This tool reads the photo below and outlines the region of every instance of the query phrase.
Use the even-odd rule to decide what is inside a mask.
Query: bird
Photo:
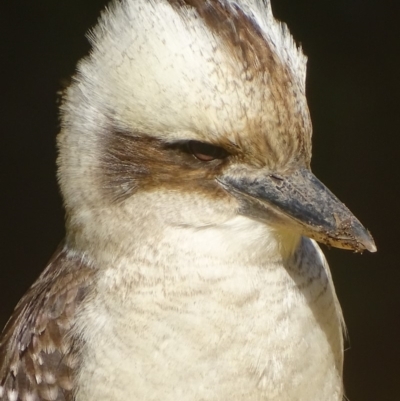
[[[318,180],[310,170],[312,125],[306,97],[306,58],[285,25],[273,17],[270,0],[115,0],[102,14],[96,27],[89,34],[92,50],[78,65],[76,72],[62,96],[60,132],[58,136],[58,178],[66,213],[66,236],[41,275],[19,302],[0,337],[0,401],[136,401],[341,401],[344,396],[342,375],[344,320],[326,260],[317,242],[357,252],[377,250],[371,235],[343,203]]]

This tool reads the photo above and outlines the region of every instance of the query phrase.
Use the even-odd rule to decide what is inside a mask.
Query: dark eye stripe
[[[223,159],[230,155],[223,148],[206,143],[201,142],[197,141],[188,141],[188,150],[199,160],[204,162],[208,162],[217,159]]]

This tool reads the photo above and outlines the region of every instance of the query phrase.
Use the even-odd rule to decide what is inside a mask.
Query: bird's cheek
[[[224,191],[220,190],[216,191],[208,191],[194,188],[190,191],[165,190],[159,191],[156,195],[158,199],[158,212],[153,209],[153,213],[159,213],[161,217],[167,225],[174,226],[189,226],[197,228],[223,224],[230,219],[237,216],[240,205],[237,199],[231,196]]]

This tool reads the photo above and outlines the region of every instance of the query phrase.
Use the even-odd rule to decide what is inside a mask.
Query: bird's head
[[[312,129],[305,94],[306,59],[294,43],[286,27],[274,20],[268,0],[127,0],[112,4],[90,36],[93,46],[90,56],[81,62],[73,83],[66,93],[62,111],[62,131],[59,137],[59,178],[68,216],[67,228],[71,239],[86,238],[87,243],[98,229],[104,238],[126,237],[130,231],[145,230],[146,222],[158,221],[160,231],[164,225],[201,228],[222,225],[238,216],[261,222],[272,229],[304,235],[330,245],[359,251],[376,249],[371,236],[351,213],[310,171]]]

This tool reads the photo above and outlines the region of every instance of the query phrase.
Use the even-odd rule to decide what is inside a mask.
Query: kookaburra
[[[339,248],[376,251],[373,239],[354,216],[310,171],[312,129],[305,94],[306,60],[285,26],[274,20],[268,0],[115,0],[90,35],[93,48],[90,55],[81,62],[61,106],[62,129],[58,137],[58,176],[66,211],[66,238],[40,277],[18,304],[0,339],[0,401],[70,400],[95,401],[342,401],[343,318],[325,258],[315,240]]]

